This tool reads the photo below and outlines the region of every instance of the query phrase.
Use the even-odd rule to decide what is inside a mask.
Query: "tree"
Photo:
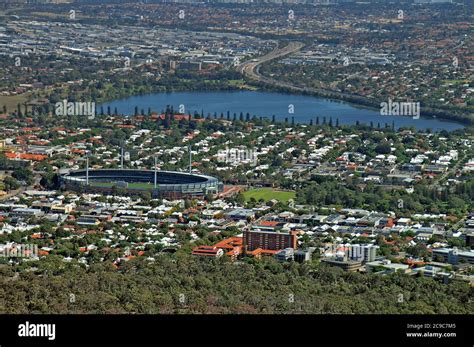
[[[12,177],[13,177],[18,180],[22,181],[26,181],[29,185],[30,184],[33,182],[33,172],[30,170],[26,168],[22,167],[17,167],[12,173]]]
[[[9,165],[8,164],[8,159],[3,152],[0,152],[0,169],[4,170],[8,169]]]
[[[387,142],[385,141],[379,144],[375,147],[375,152],[379,154],[390,154],[391,152],[391,145]]]
[[[5,190],[8,191],[15,190],[19,188],[20,186],[19,182],[14,178],[10,176],[8,176],[4,178],[3,182],[5,186]]]
[[[240,192],[235,196],[235,201],[238,205],[243,206],[245,203],[245,199],[244,195]]]

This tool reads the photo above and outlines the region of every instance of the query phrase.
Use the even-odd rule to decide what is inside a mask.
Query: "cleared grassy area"
[[[153,189],[154,187],[155,186],[151,183],[129,183],[127,188],[146,189]],[[115,182],[89,182],[90,185],[96,187],[108,187],[106,188],[112,187],[117,185],[117,183]]]
[[[22,104],[22,110],[23,108],[23,104],[27,101],[29,97],[29,96],[28,92],[24,94],[12,96],[0,96],[0,113],[4,112],[3,111],[4,104],[7,108],[7,112],[12,112],[16,110],[17,110],[17,106],[19,103]]]
[[[258,188],[256,189],[252,189],[247,191],[243,193],[246,201],[248,201],[252,198],[258,201],[262,198],[265,202],[274,199],[278,200],[282,202],[288,202],[289,199],[295,199],[297,193],[290,191],[281,191],[270,188]]]
[[[466,84],[472,82],[469,80],[443,80],[444,83],[450,83],[455,85],[460,84]]]

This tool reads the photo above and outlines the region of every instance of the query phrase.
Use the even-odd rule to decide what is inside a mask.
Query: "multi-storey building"
[[[244,249],[246,252],[253,251],[257,249],[270,250],[274,251],[281,250],[286,248],[290,248],[297,249],[297,232],[295,231],[276,230],[272,231],[265,231],[258,229],[252,229],[244,231],[243,235],[243,239]]]
[[[437,249],[433,249],[432,253],[433,259],[438,260],[436,259],[441,259],[445,262],[455,265],[461,262],[469,263],[474,264],[474,251],[463,251],[456,248],[439,248]]]
[[[359,244],[354,244],[350,246],[349,251],[349,258],[352,260],[356,260],[366,262],[371,262],[375,260],[376,254],[376,250],[377,246],[370,244],[361,245]]]

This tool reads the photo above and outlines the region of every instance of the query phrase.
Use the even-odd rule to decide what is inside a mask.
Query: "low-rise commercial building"
[[[455,265],[459,263],[467,263],[474,264],[474,251],[463,251],[456,248],[440,248],[432,250],[433,259],[440,261],[443,261],[450,264]]]

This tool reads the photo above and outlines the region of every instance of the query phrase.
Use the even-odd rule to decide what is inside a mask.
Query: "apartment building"
[[[243,242],[245,251],[253,251],[259,248],[266,250],[271,250],[275,251],[284,249],[289,248],[297,249],[297,231],[287,231],[283,230],[273,231],[266,231],[258,229],[250,229],[243,232]]]

